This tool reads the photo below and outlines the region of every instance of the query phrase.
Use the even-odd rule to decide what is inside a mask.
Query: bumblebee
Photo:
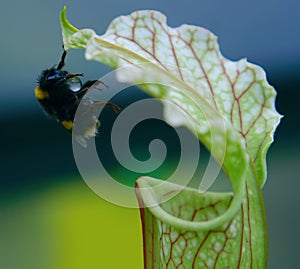
[[[100,83],[106,86],[103,82],[96,80],[88,81],[83,84],[79,77],[83,77],[83,73],[77,73],[73,74],[61,69],[64,67],[67,51],[64,50],[58,65],[42,71],[37,81],[38,84],[34,90],[36,98],[47,115],[51,117],[55,117],[58,122],[61,123],[64,128],[71,133],[73,129],[75,114],[81,101],[82,101],[80,112],[80,127],[76,129],[75,137],[77,137],[77,141],[84,146],[86,146],[85,139],[96,135],[100,123],[95,115],[95,112],[99,106],[111,106],[117,113],[120,109],[118,106],[110,102],[101,101],[97,101],[87,98],[82,99],[86,93],[92,88],[100,89],[92,85]]]

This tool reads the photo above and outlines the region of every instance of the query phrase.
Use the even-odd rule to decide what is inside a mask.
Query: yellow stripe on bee
[[[43,90],[39,87],[37,86],[35,89],[35,95],[38,100],[49,99],[49,97],[50,97],[48,92]]]
[[[68,130],[72,130],[73,124],[74,123],[70,120],[66,121],[63,121],[61,122],[65,129],[66,128]]]

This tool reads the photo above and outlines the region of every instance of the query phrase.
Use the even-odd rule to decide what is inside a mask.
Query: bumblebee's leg
[[[87,88],[91,88],[89,87],[93,86],[93,84],[94,84],[98,81],[96,80],[91,80],[86,82],[82,85],[82,89]]]
[[[100,80],[94,80],[94,84],[96,84],[96,85],[94,88],[101,91],[102,89],[97,87],[95,87],[99,85],[97,84],[103,84],[101,85],[106,86],[104,87],[108,89],[110,87],[102,81]]]
[[[108,85],[106,85],[103,81],[99,80],[90,80],[92,81],[87,81],[87,82],[83,84],[82,88],[93,88],[97,90],[102,91],[102,89],[98,87],[97,88],[98,84],[102,84],[103,85],[107,88],[109,88]]]
[[[65,59],[67,52],[63,47],[63,53],[61,57],[61,59],[57,67],[57,70],[61,70],[62,68],[65,64]]]
[[[107,89],[109,87],[103,82],[99,80],[92,80],[90,81],[85,82],[81,88],[77,93],[77,95],[79,98],[83,97],[83,95],[87,93],[89,90],[94,89],[101,91],[103,90],[95,85],[95,84],[99,84],[99,83],[104,85]]]
[[[67,80],[74,77],[80,76],[84,76],[84,74],[82,73],[78,73],[74,74],[69,74],[63,79],[66,80]]]
[[[119,113],[121,109],[120,107],[113,103],[104,101],[94,101],[95,106],[96,105],[105,106],[111,106],[113,109],[115,113]]]

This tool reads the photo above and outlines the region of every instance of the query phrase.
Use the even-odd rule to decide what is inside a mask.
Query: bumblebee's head
[[[64,50],[59,63],[57,66],[58,67],[54,66],[52,68],[44,70],[41,74],[40,79],[39,77],[39,82],[44,81],[46,81],[50,83],[52,82],[56,84],[66,80],[69,72],[61,70],[62,68],[65,64],[65,59],[67,52]]]
[[[48,81],[46,82],[57,84],[66,80],[68,76],[68,72],[63,70],[60,70],[54,67],[52,67],[52,68],[44,70],[41,74],[39,78],[39,82],[44,81]]]
[[[62,90],[60,89],[65,87],[66,81],[69,72],[65,71],[59,70],[54,67],[52,67],[52,68],[44,70],[43,70],[38,78],[38,85],[35,91],[42,91],[50,93],[51,92],[58,90]],[[41,99],[37,97],[40,95],[36,95],[37,99]]]
[[[57,66],[53,66],[52,68],[44,70],[41,74],[38,79],[38,87],[41,89],[48,91],[56,90],[61,91],[66,90],[70,90],[75,92],[81,89],[82,83],[78,76],[83,76],[83,74],[70,74],[66,71],[62,69],[65,64],[65,59],[67,52],[64,50],[60,61]]]

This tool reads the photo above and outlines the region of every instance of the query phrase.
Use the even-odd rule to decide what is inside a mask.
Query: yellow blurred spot
[[[12,199],[10,204],[0,203],[0,250],[0,269],[18,268],[27,269],[103,269],[139,269],[143,268],[142,232],[139,213],[139,209],[132,209],[114,205],[97,196],[87,187],[82,179],[67,180],[59,178],[56,185],[49,184],[43,188],[22,192],[22,197],[17,195],[18,199]]]
[[[47,211],[47,229],[51,228],[57,254],[56,262],[60,265],[54,268],[63,269],[104,268],[122,268],[139,269],[143,268],[143,262],[142,253],[143,249],[142,242],[142,233],[139,213],[139,209],[134,209],[126,208],[114,205],[104,200],[96,195],[82,183],[78,184],[67,184],[62,188],[55,189],[47,195],[43,201],[44,205],[48,204],[49,208]]]
[[[50,97],[48,92],[43,90],[39,87],[37,86],[35,89],[35,95],[38,100],[46,99],[50,99],[48,98]]]
[[[62,121],[62,124],[64,127],[65,128],[68,130],[71,130],[73,126],[73,122],[70,120],[66,121]]]

